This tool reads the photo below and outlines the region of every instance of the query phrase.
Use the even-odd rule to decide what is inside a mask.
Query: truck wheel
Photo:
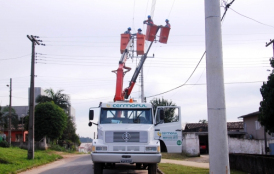
[[[152,163],[154,164],[149,164],[148,169],[148,174],[157,174],[157,163]]]
[[[136,163],[136,169],[141,169],[141,163]]]
[[[94,174],[103,174],[103,163],[94,163]]]

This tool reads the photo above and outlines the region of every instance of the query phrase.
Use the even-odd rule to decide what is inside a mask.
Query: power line
[[[56,37],[49,37],[45,36],[42,38],[56,39],[54,38],[58,39],[62,39],[77,38],[85,38],[89,37],[100,38],[117,37],[117,38],[120,36],[72,36]],[[221,34],[224,35],[250,35],[265,34],[273,34],[271,33],[252,33],[248,34],[244,33],[242,34]],[[196,35],[197,34],[192,34],[176,35],[172,35],[172,34],[169,36],[204,36],[204,34]],[[107,43],[119,43],[117,42],[104,42]],[[55,42],[53,41],[46,41],[45,39],[45,42]],[[86,42],[89,43],[94,43],[92,42]],[[75,41],[70,41],[73,42],[77,42]],[[59,42],[58,40],[57,42]],[[101,43],[100,41],[99,43]]]
[[[134,31],[135,31],[134,22],[135,8],[135,0],[134,0],[133,5],[133,22],[132,20],[133,24],[132,26],[133,30]]]
[[[200,84],[184,84],[172,89],[165,92],[159,94],[146,97],[147,98],[155,97],[156,96],[169,92],[174,90],[183,86],[197,86],[206,85],[206,83],[202,83]],[[244,84],[257,83],[261,83],[266,81],[252,81],[250,82],[233,82],[223,83],[227,85],[238,84]]]
[[[167,93],[168,92],[172,91],[179,88],[183,86],[187,83],[194,73],[199,65],[201,61],[206,53],[206,51],[205,51],[202,56],[198,63],[189,77],[185,82],[185,83],[177,87],[167,91],[163,92],[162,93],[150,96],[146,97],[148,98],[156,96]],[[226,5],[226,10],[223,15],[221,19],[221,23],[222,22],[227,10],[230,6],[235,0],[232,1],[232,2]]]
[[[28,55],[25,55],[17,57],[12,58],[0,59],[0,61],[4,60],[8,60],[21,58],[25,57],[30,55],[31,54],[26,54]]]
[[[238,12],[231,8],[230,7],[231,10],[240,15],[244,17],[254,21],[258,23],[269,27],[274,28],[274,26],[266,24],[263,23],[254,19],[244,15]]]
[[[38,55],[47,55],[56,56],[60,56],[73,57],[110,57],[115,58],[118,56],[112,56],[114,57],[110,56],[89,56],[77,55],[71,56],[73,55],[60,55],[50,54],[46,54],[38,53]]]
[[[169,13],[167,19],[169,19],[170,14],[173,8],[175,1],[176,0],[173,0],[173,2]]]
[[[185,82],[185,83],[177,87],[167,91],[163,92],[159,94],[154,95],[146,97],[147,98],[155,97],[156,96],[167,93],[168,92],[172,91],[181,87],[185,85],[189,80],[192,76],[196,70],[201,61],[206,53],[206,51],[205,51],[202,56],[198,63],[189,77]]]
[[[224,17],[225,16],[228,9],[232,4],[235,0],[234,0],[228,4],[225,3],[228,3],[223,1],[225,5],[225,12],[224,12],[222,17],[221,20],[222,22]]]

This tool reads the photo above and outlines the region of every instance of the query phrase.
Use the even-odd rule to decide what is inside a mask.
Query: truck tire
[[[141,163],[136,163],[136,169],[141,169]]]
[[[152,163],[154,164],[149,164],[148,169],[148,174],[157,174],[157,163]]]
[[[94,163],[94,174],[103,174],[103,163]]]

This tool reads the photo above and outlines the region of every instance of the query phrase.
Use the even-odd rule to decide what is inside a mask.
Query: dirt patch
[[[75,153],[69,153],[57,151],[53,151],[54,154],[57,154],[63,157],[64,158],[69,158],[81,155],[82,154],[77,153],[73,154]]]

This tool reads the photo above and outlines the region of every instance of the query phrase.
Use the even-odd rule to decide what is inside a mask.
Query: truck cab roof
[[[133,103],[122,101],[118,101],[120,102],[114,102],[102,103],[101,106],[103,108],[117,108],[115,109],[122,108],[141,108],[145,109],[152,108],[152,105],[149,103],[141,103],[133,102]]]

